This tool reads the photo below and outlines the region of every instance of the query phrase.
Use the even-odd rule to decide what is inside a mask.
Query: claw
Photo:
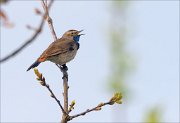
[[[62,65],[63,69],[63,70],[68,71],[68,67],[66,65],[67,64]]]
[[[65,63],[64,65],[60,66],[61,71],[63,72],[64,71],[68,71],[68,68]]]

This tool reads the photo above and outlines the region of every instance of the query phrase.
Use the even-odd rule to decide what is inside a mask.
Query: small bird
[[[77,50],[78,50],[80,46],[79,41],[81,35],[85,35],[83,34],[79,34],[84,30],[79,31],[75,30],[70,30],[66,32],[65,32],[61,38],[59,39],[58,39],[49,45],[49,46],[40,56],[27,70],[28,71],[33,68],[38,66],[41,62],[50,61],[61,66],[66,67],[66,63],[72,60],[76,56]]]

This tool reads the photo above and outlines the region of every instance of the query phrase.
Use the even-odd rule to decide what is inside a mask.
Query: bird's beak
[[[82,36],[80,35],[86,35],[84,34],[79,34],[84,30],[80,30],[79,32],[78,30],[78,35]]]

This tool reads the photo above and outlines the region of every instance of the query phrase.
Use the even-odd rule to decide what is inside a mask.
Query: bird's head
[[[70,38],[74,40],[75,42],[79,42],[80,36],[85,34],[80,34],[83,30],[78,31],[76,30],[69,30],[63,34],[63,37]]]

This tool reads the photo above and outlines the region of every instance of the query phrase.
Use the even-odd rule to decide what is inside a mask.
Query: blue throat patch
[[[78,36],[74,36],[73,39],[76,43],[78,43],[80,38],[80,35],[76,35]]]

